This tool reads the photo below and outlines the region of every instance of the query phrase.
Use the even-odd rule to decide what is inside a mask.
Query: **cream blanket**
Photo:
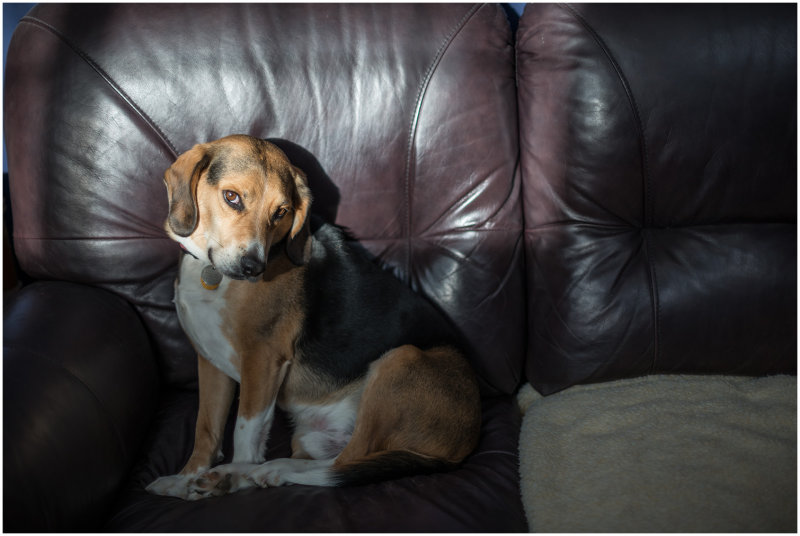
[[[520,462],[522,497],[532,532],[797,532],[797,393],[796,376],[776,376],[757,379],[713,376],[655,376],[574,388],[542,399],[528,384],[520,393],[519,401],[525,412],[520,437]]]

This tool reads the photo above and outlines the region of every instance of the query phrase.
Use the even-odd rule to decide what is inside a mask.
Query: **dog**
[[[480,432],[481,412],[478,382],[451,325],[430,303],[371,261],[339,227],[310,217],[312,198],[306,177],[275,144],[242,134],[195,146],[175,160],[164,176],[170,206],[165,231],[183,250],[175,286],[175,302],[180,323],[198,354],[199,405],[193,451],[179,474],[159,477],[146,488],[151,493],[195,500],[249,488],[299,484],[322,486],[356,485],[455,468],[476,448]],[[288,413],[293,424],[291,458],[265,461],[265,449],[276,405]],[[238,382],[239,402],[234,430],[232,463],[212,467],[222,459],[221,441]]]

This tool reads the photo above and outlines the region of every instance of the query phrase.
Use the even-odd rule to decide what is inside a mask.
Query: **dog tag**
[[[203,268],[201,275],[201,283],[204,288],[208,290],[215,290],[220,284],[222,280],[222,275],[217,271],[213,265],[208,265]]]

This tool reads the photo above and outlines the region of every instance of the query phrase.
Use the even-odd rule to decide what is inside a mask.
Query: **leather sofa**
[[[6,66],[4,102],[15,254],[34,283],[4,296],[4,529],[9,531],[314,532],[512,532],[538,529],[521,495],[519,441],[523,418],[516,396],[521,384],[550,400],[582,385],[669,374],[761,376],[796,373],[796,12],[791,5],[686,6],[528,5],[515,36],[500,5],[41,4],[22,20],[13,37]],[[230,133],[245,133],[274,140],[309,177],[316,214],[347,227],[380,265],[432,301],[455,323],[469,344],[472,362],[481,379],[483,423],[480,445],[461,467],[449,473],[416,476],[362,487],[331,489],[297,486],[256,490],[196,502],[153,496],[142,489],[157,476],[177,472],[191,451],[197,407],[195,357],[177,322],[172,296],[179,251],[162,229],[168,208],[162,173],[183,150]],[[289,454],[290,422],[279,412],[270,437],[268,459]]]

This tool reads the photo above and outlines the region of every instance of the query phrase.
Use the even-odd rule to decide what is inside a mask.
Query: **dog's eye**
[[[284,207],[280,207],[274,214],[273,217],[273,221],[277,221],[284,217],[288,211],[288,209]]]
[[[243,209],[241,199],[238,193],[230,190],[224,190],[223,193],[224,200],[233,208],[239,210]]]

